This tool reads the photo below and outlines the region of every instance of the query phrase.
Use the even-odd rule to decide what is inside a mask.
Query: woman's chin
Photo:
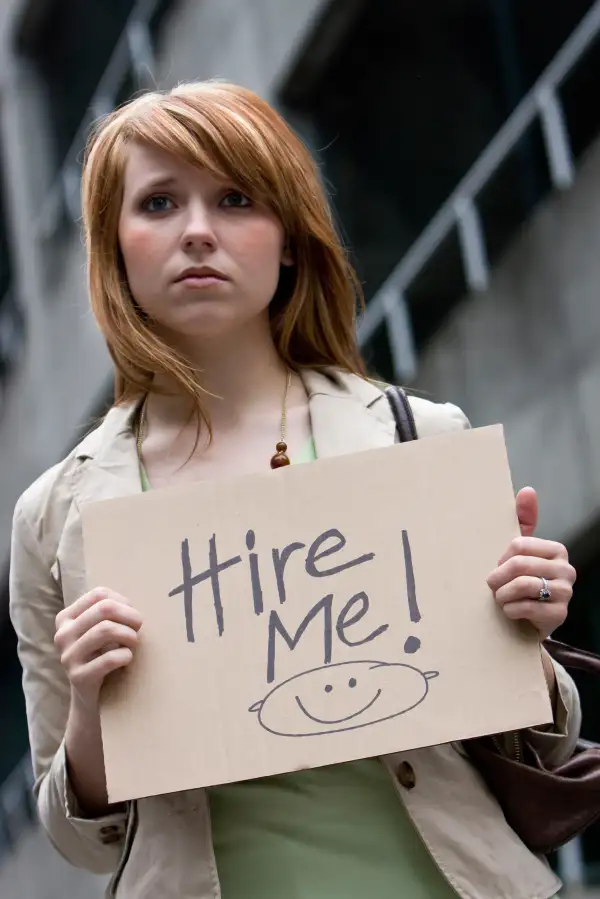
[[[188,340],[191,338],[199,341],[226,338],[252,325],[247,316],[232,315],[230,310],[214,308],[199,309],[192,315],[181,318],[176,321],[163,324],[163,329],[176,339],[178,337]]]

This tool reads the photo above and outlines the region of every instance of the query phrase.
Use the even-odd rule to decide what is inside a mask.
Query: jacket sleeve
[[[25,515],[22,498],[17,505],[13,521],[10,574],[10,615],[18,638],[18,651],[23,670],[23,683],[35,782],[34,789],[40,821],[54,846],[65,859],[75,866],[100,874],[112,872],[117,866],[124,839],[127,813],[123,810],[94,820],[83,817],[69,783],[64,743],[70,698],[70,687],[54,643],[55,617],[63,607],[61,588],[51,574],[52,560],[43,560],[40,546]]]
[[[554,724],[547,728],[530,728],[523,732],[528,743],[536,750],[544,764],[551,768],[562,764],[572,756],[580,733],[582,718],[580,700],[577,688],[573,680],[564,667],[552,659],[557,688],[556,703],[554,713]],[[546,653],[545,649],[541,650]]]

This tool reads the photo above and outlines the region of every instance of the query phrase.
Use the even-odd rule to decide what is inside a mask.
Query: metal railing
[[[51,239],[58,230],[65,213],[72,222],[80,218],[80,159],[90,128],[94,122],[114,110],[121,87],[128,75],[132,74],[136,90],[154,87],[155,56],[150,27],[151,19],[162,0],[138,0],[129,16],[125,27],[115,46],[107,66],[94,92],[88,108],[48,194],[42,205],[35,229],[38,236],[44,240]]]
[[[367,344],[381,325],[386,324],[396,376],[405,383],[412,381],[416,375],[417,363],[406,299],[408,289],[441,245],[456,228],[458,232],[462,265],[467,286],[472,291],[484,291],[489,285],[489,269],[484,232],[477,205],[478,196],[535,122],[540,121],[552,184],[556,189],[566,190],[574,183],[575,169],[571,146],[558,89],[584,55],[600,37],[600,0],[597,0],[530,91],[521,102],[421,235],[411,247],[367,306],[358,323],[358,335],[361,346]]]

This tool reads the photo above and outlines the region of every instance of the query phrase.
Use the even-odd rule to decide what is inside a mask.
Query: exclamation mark
[[[416,589],[411,547],[407,531],[403,529],[402,536],[406,582],[409,612],[411,622],[418,623],[422,618],[419,608],[416,595]],[[404,651],[408,654],[413,654],[418,651],[421,645],[420,639],[415,636],[409,636],[406,640],[404,646]]]

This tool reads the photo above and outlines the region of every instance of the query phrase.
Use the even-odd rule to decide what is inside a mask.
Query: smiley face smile
[[[329,725],[330,724],[339,724],[350,720],[366,712],[377,700],[383,691],[379,688],[376,694],[370,702],[358,711],[343,718],[335,719],[322,719],[314,716],[307,710],[298,696],[296,694],[295,699],[302,712],[311,720],[319,724]]]

